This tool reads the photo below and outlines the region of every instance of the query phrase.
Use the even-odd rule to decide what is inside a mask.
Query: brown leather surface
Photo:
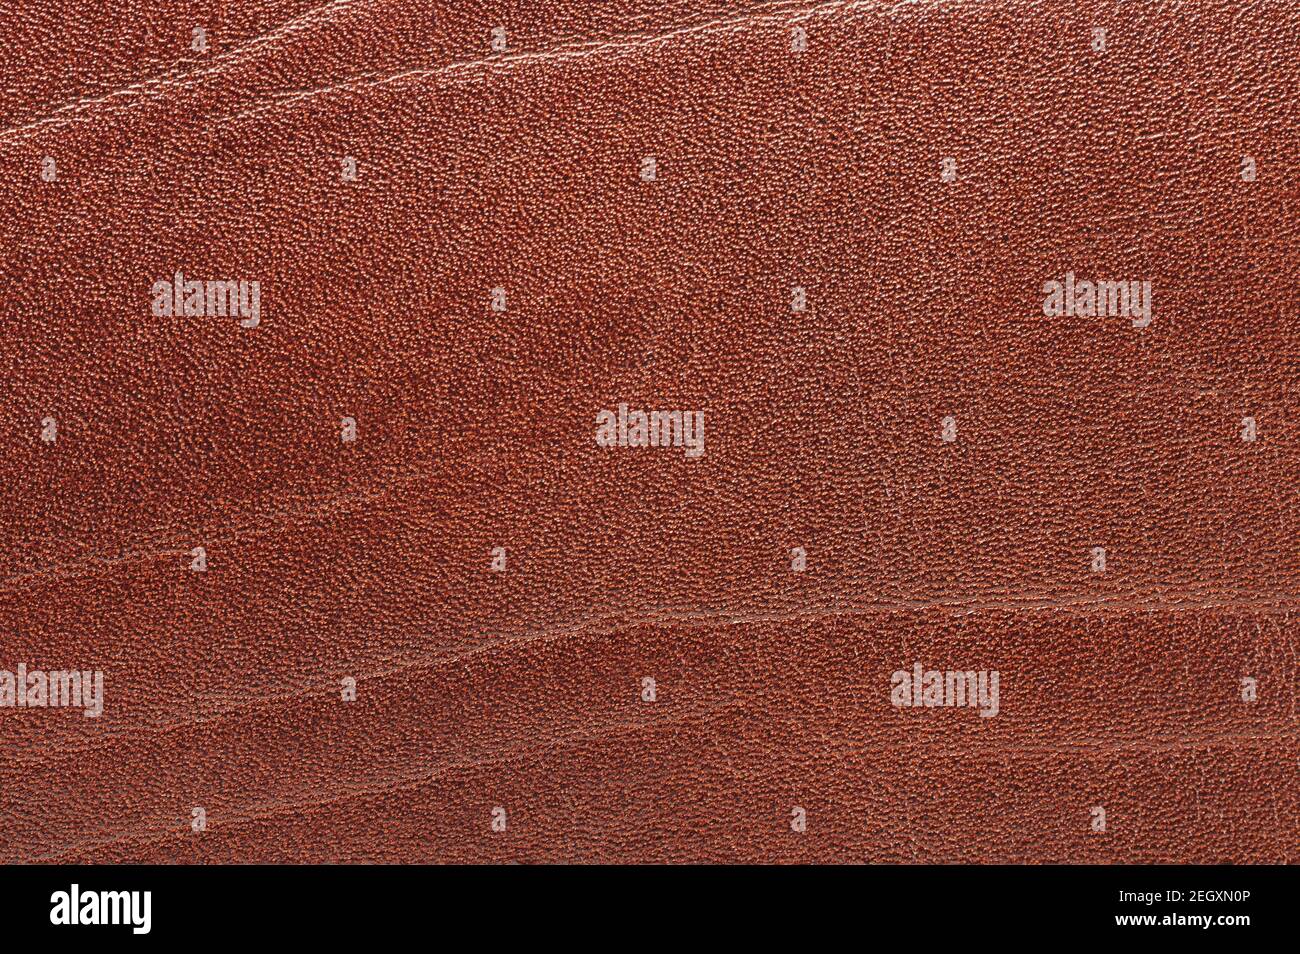
[[[1285,3],[827,2],[416,3],[411,0],[36,3],[6,10],[0,66],[0,668],[102,669],[105,712],[0,708],[0,857],[7,861],[803,861],[1252,862],[1297,860],[1297,672],[1300,595],[1297,283],[1300,8]],[[593,417],[616,404],[705,411],[706,453],[597,447]],[[891,706],[890,674],[914,664],[1001,672],[1000,714]],[[1066,273],[1151,280],[1153,323],[1139,330],[1125,317],[1044,316],[1042,286]],[[150,286],[174,274],[261,281],[261,326],[218,317],[154,317]],[[340,679],[357,678],[357,701],[340,700]],[[792,287],[807,288],[807,311],[791,312]],[[807,571],[791,572],[791,548],[807,549]],[[206,548],[207,572],[189,570],[194,546]],[[208,52],[190,49],[192,27],[205,27]],[[357,420],[357,441],[340,441],[341,418]],[[58,420],[57,442],[41,441],[43,417]]]

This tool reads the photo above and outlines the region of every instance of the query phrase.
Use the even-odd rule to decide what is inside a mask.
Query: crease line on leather
[[[744,707],[745,700],[737,698],[729,698],[724,701],[693,707],[657,720],[642,719],[586,728],[552,738],[526,742],[522,745],[502,746],[479,758],[446,762],[434,768],[401,773],[376,782],[344,783],[336,793],[324,798],[280,798],[263,803],[255,802],[238,813],[209,813],[208,829],[234,826],[298,810],[318,808],[364,796],[377,795],[407,788],[416,788],[442,775],[510,759],[537,757],[549,749],[565,746],[574,742],[589,741],[631,730],[659,730],[665,727],[691,721],[698,716],[710,716],[721,710]],[[67,847],[53,853],[27,859],[31,862],[45,862],[64,855],[124,842],[151,842],[180,836],[183,830],[179,828],[165,832],[147,833],[120,832],[108,838]]]
[[[908,0],[891,7],[882,0],[826,0],[815,4],[779,2],[764,4],[743,12],[697,24],[677,24],[658,34],[627,34],[621,37],[565,44],[541,50],[522,52],[434,66],[418,67],[378,77],[363,75],[318,89],[288,94],[213,120],[214,125],[238,122],[282,106],[288,106],[320,96],[340,92],[354,92],[392,83],[465,73],[472,74],[538,62],[581,59],[598,54],[631,51],[695,35],[747,30],[759,24],[782,23],[866,8],[888,8],[890,14],[913,0]]]
[[[186,88],[213,74],[220,74],[230,67],[239,65],[250,53],[263,46],[315,27],[341,10],[346,11],[361,0],[332,0],[294,17],[264,34],[245,41],[231,49],[222,51],[202,67],[186,70],[174,68],[156,76],[130,83],[123,87],[95,97],[65,104],[44,117],[0,131],[0,142],[18,141],[45,126],[60,128],[77,121],[96,107],[122,97],[134,97],[138,94],[156,98],[175,88]],[[133,99],[119,107],[125,110]]]
[[[969,603],[928,601],[852,604],[836,598],[828,605],[740,613],[733,610],[675,610],[662,608],[643,612],[640,616],[620,619],[619,614],[611,613],[539,631],[470,638],[449,649],[409,654],[400,662],[388,668],[357,670],[358,683],[383,679],[427,667],[451,665],[498,648],[577,637],[599,639],[644,626],[679,625],[697,627],[789,622],[793,620],[940,610],[958,616],[970,615],[970,611],[951,608],[973,605]],[[281,706],[301,697],[334,693],[336,685],[320,683],[252,698],[242,692],[239,704],[222,706],[225,696],[209,697],[217,706],[195,718],[130,725],[95,737],[89,745],[57,746],[57,751],[31,756],[24,754],[10,755],[14,764],[35,765],[54,763],[121,742],[130,742],[143,734],[156,735],[217,721],[233,714],[253,711],[270,706]],[[1087,614],[1096,611],[1098,600],[1059,599],[1037,600],[1032,609],[1071,609]],[[1241,601],[1214,603],[1203,601],[1175,601],[1170,609],[1186,611],[1240,607]],[[402,657],[393,654],[372,658],[368,665],[381,667]],[[307,679],[323,679],[338,668],[332,665],[309,675]],[[1265,602],[1286,614],[1293,611],[1274,602]],[[1124,611],[1158,611],[1163,605],[1151,609],[1148,603],[1138,603],[1146,609]],[[1300,594],[1288,597],[1292,605],[1300,606]]]
[[[430,460],[405,468],[390,468],[355,488],[322,494],[304,494],[291,497],[288,506],[264,507],[262,511],[243,515],[218,527],[179,530],[163,525],[132,535],[136,543],[129,542],[118,545],[116,555],[105,557],[94,551],[73,559],[35,570],[28,570],[0,579],[0,595],[21,591],[23,583],[49,577],[56,580],[73,579],[102,567],[187,554],[192,546],[227,537],[233,540],[254,539],[284,528],[275,522],[286,517],[291,525],[295,519],[317,517],[350,507],[356,502],[373,503],[384,500],[395,491],[414,481],[435,478],[445,473],[440,460]],[[493,451],[478,449],[460,450],[445,444],[444,453],[455,458],[483,478],[491,476],[489,465],[500,458]],[[181,538],[188,542],[156,549],[148,547],[148,541],[161,537]],[[549,451],[524,448],[549,461]],[[470,479],[470,473],[461,472],[459,476]]]
[[[209,830],[219,827],[229,828],[295,811],[325,807],[357,798],[420,786],[444,774],[490,764],[514,757],[538,758],[548,749],[614,735],[626,730],[649,729],[653,730],[693,720],[695,716],[710,716],[721,710],[746,707],[744,700],[733,698],[726,701],[690,709],[661,720],[628,722],[602,726],[597,730],[580,730],[534,745],[503,746],[481,758],[443,765],[433,769],[393,776],[377,783],[360,783],[346,786],[336,795],[318,800],[283,798],[264,803],[255,803],[237,814],[219,816],[217,823],[209,815]],[[1278,743],[1294,743],[1300,740],[1297,734],[1229,733],[1217,732],[1148,741],[1135,737],[1113,742],[1109,740],[1093,740],[1077,745],[1048,744],[1036,746],[991,747],[994,754],[1031,758],[1052,755],[1082,754],[1088,756],[1102,756],[1120,752],[1172,752],[1198,748],[1211,749],[1227,745],[1242,748],[1269,748]],[[181,829],[162,832],[121,832],[109,838],[64,848],[52,854],[27,859],[28,863],[51,861],[62,856],[119,843],[150,843],[184,836]],[[921,740],[907,745],[934,755],[934,748]],[[709,725],[706,718],[700,725]]]
[[[360,503],[373,503],[386,498],[393,490],[406,483],[434,476],[438,470],[417,468],[379,476],[362,487],[327,494],[294,496],[286,507],[265,508],[265,512],[248,515],[215,528],[182,531],[156,527],[136,536],[138,540],[160,537],[185,538],[197,545],[227,537],[236,540],[254,538],[283,529],[277,521],[287,518],[290,523],[299,518],[313,518],[334,513]],[[111,556],[103,556],[93,551],[72,560],[14,574],[0,580],[0,594],[20,592],[26,583],[49,578],[60,580],[75,578],[103,567],[188,554],[190,547],[178,544],[157,549],[144,546],[134,547],[128,543]],[[387,481],[381,486],[376,486],[377,481]]]
[[[130,543],[120,547],[116,554],[107,557],[93,551],[71,560],[13,574],[0,580],[0,595],[21,592],[27,584],[48,579],[59,581],[77,578],[103,568],[188,554],[193,545],[228,538],[233,542],[261,537],[285,529],[279,520],[286,519],[291,526],[296,519],[312,518],[347,510],[364,503],[374,503],[385,500],[392,492],[411,482],[432,477],[441,472],[436,467],[428,469],[395,470],[357,488],[318,495],[303,495],[292,498],[290,507],[266,508],[265,512],[249,515],[215,528],[180,531],[157,528],[135,536],[142,541],[158,537],[182,538],[185,542],[156,549],[141,545],[132,549]],[[1281,594],[1281,600],[1289,600],[1300,594]],[[946,603],[968,597],[941,597]],[[1144,601],[1135,601],[1131,606],[1140,609]],[[1045,596],[1025,599],[1055,599]],[[1250,594],[1249,589],[1232,592]],[[380,486],[375,486],[380,480],[388,482]],[[476,467],[480,464],[474,459],[471,464]],[[893,499],[886,486],[886,496]]]
[[[862,421],[867,424],[867,405],[872,404],[880,408],[880,432],[888,437],[890,447],[896,449],[896,442],[892,433],[887,428],[886,414],[882,405],[864,401],[862,393],[861,376],[855,356],[849,351],[847,365],[852,372],[856,402],[859,408]],[[872,459],[876,461],[886,499],[892,503],[894,499],[890,484],[889,469],[894,460],[902,461],[902,455],[895,454],[873,454]],[[903,799],[904,830],[908,833],[907,848],[915,862],[919,857],[918,848],[911,834],[914,830],[910,800]],[[910,512],[905,512],[901,503],[894,504],[900,524],[905,520],[915,532],[915,523],[910,517]],[[912,658],[907,643],[907,634],[904,630],[899,635],[903,659]],[[910,496],[910,490],[904,474],[894,475],[901,481],[905,495]],[[910,719],[903,722],[903,735],[910,740]],[[865,486],[862,491],[861,500],[867,503]],[[892,23],[888,46],[892,49]],[[882,543],[885,534],[881,533]]]
[[[663,32],[574,42],[540,50],[408,70],[379,76],[363,73],[333,85],[309,91],[283,94],[267,103],[213,120],[213,126],[241,120],[271,109],[321,95],[388,84],[403,79],[435,75],[448,71],[509,66],[517,63],[580,57],[612,50],[624,50],[672,40],[680,36],[748,28],[756,23],[833,15],[842,9],[887,8],[887,16],[917,0],[907,0],[890,6],[882,0],[829,0],[810,6],[803,2],[777,0],[698,25],[688,20],[670,26]],[[0,131],[0,144],[20,140],[48,125],[56,129],[76,121],[100,104],[138,92],[156,98],[174,89],[195,85],[199,80],[237,65],[255,48],[318,25],[319,17],[299,27],[299,22],[323,10],[329,15],[339,8],[348,9],[356,0],[335,0],[298,16],[264,35],[221,54],[222,62],[176,75],[167,74],[134,83],[107,94],[59,107],[54,114]],[[137,97],[108,112],[125,109],[139,101]]]

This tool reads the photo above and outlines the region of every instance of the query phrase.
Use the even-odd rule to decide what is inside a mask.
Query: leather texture
[[[1297,283],[1300,8],[1283,2],[541,2],[35,0],[4,5],[0,70],[0,666],[104,671],[104,712],[0,708],[0,857],[9,862],[1295,862],[1300,821],[1297,638],[1300,601]],[[705,453],[597,446],[594,415],[619,404],[704,411]],[[913,667],[1000,672],[1000,713],[892,705],[890,674]],[[260,281],[261,322],[153,314],[150,287],[179,271],[192,278]],[[1153,321],[1043,314],[1044,283],[1066,275],[1151,281]]]

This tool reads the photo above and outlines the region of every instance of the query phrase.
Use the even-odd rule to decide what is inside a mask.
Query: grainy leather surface
[[[1259,862],[1297,859],[1300,430],[1296,423],[1300,8],[1285,3],[861,2],[206,2],[8,0],[0,17],[0,667],[102,669],[105,712],[0,708],[0,857],[8,861],[796,861]],[[618,404],[705,411],[706,453],[597,446],[594,414]],[[1000,714],[892,706],[890,675],[914,664],[1001,672]],[[174,274],[261,281],[261,323],[152,314],[150,286]],[[1151,280],[1154,320],[1043,315],[1043,283],[1066,273]],[[340,679],[357,678],[357,701],[341,701]]]

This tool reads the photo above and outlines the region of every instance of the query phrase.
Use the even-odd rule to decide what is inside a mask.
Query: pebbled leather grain
[[[0,707],[0,857],[7,861],[322,862],[1295,862],[1300,821],[1297,638],[1300,626],[1297,229],[1300,9],[1283,3],[825,2],[414,3],[409,0],[78,3],[32,0],[0,16],[0,668],[102,669],[105,714]],[[704,411],[705,454],[597,446],[594,415],[619,404]],[[891,672],[928,667],[1001,673],[1000,714],[892,706]],[[1043,284],[1066,274],[1152,281],[1152,321],[1043,314]],[[260,281],[262,322],[152,314],[151,286],[180,270],[192,278]]]

